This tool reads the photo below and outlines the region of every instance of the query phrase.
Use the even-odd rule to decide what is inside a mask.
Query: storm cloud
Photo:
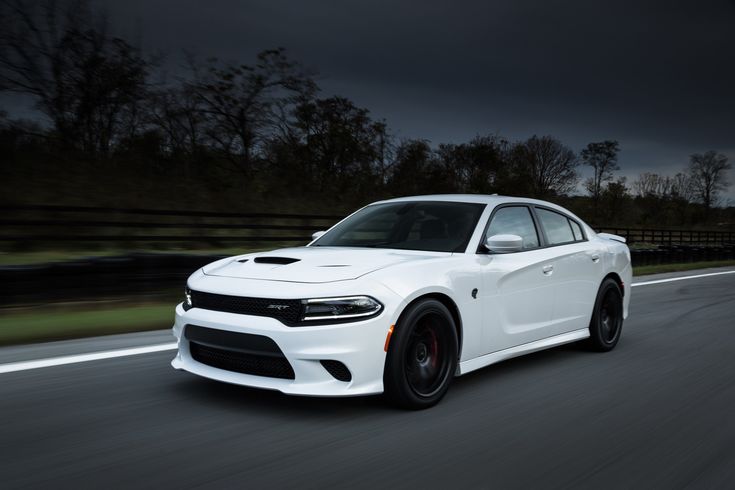
[[[203,57],[215,56],[226,60],[250,62],[258,51],[282,45],[292,57],[317,71],[324,94],[341,94],[370,109],[374,117],[385,119],[397,137],[425,138],[435,143],[464,141],[477,134],[499,133],[514,140],[536,134],[553,134],[577,150],[591,140],[612,139],[620,140],[622,173],[633,177],[643,171],[677,172],[685,166],[691,153],[715,149],[735,158],[735,2],[730,0],[664,1],[515,0],[511,1],[387,1],[159,0],[97,0],[92,3],[107,13],[112,29],[150,52],[166,52],[168,69],[174,72],[184,50]]]

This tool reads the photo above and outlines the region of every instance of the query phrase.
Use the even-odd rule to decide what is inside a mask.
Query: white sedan
[[[188,278],[185,301],[177,306],[174,329],[179,349],[172,366],[204,377],[235,384],[276,390],[291,394],[319,396],[345,396],[383,393],[403,407],[424,408],[435,404],[446,394],[452,378],[512,357],[584,339],[593,350],[608,351],[617,345],[630,300],[632,270],[629,250],[621,237],[597,233],[568,210],[544,201],[513,197],[473,195],[435,195],[394,199],[374,203],[355,212],[324,233],[318,232],[307,246],[254,253],[224,259],[205,266]]]

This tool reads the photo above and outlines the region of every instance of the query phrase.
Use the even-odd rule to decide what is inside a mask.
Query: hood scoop
[[[265,256],[261,257],[257,257],[252,261],[256,263],[267,264],[285,265],[293,263],[300,261],[300,259],[294,258],[285,257],[269,256]]]

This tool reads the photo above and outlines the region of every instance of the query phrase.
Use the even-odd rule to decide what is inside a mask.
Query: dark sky
[[[614,139],[620,140],[622,173],[632,177],[643,171],[676,172],[685,166],[691,153],[714,149],[725,153],[735,163],[735,0],[610,0],[505,0],[449,1],[353,0],[92,0],[106,10],[115,31],[148,50],[164,50],[172,61],[185,49],[199,55],[249,62],[262,49],[283,45],[295,59],[318,71],[324,94],[341,94],[370,109],[376,118],[385,118],[397,137],[425,137],[434,143],[466,141],[476,134],[497,132],[514,140],[536,134],[554,134],[576,150],[593,140]]]

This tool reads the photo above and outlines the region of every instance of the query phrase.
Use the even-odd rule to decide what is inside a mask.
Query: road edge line
[[[707,277],[729,274],[735,274],[735,270],[728,271],[723,271],[711,273],[701,274],[690,276],[684,276],[657,280],[645,281],[631,284],[631,287],[635,287],[640,286],[658,284],[686,280]]]
[[[174,350],[178,347],[176,341],[171,343],[159,344],[105,351],[81,354],[70,355],[41,359],[0,364],[0,374],[64,365],[88,362],[98,360],[117,358],[158,352],[170,350]]]

